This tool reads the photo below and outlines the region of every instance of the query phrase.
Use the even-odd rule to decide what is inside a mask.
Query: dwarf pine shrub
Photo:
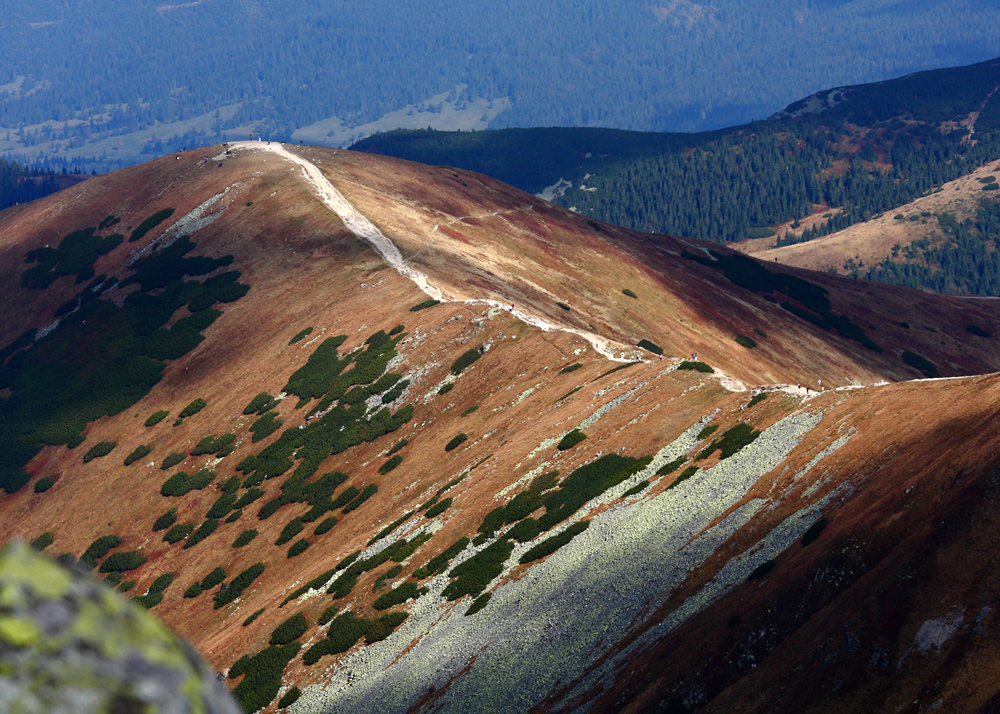
[[[101,441],[89,449],[85,454],[82,462],[87,463],[97,458],[100,458],[108,455],[117,446],[117,442],[113,441]]]
[[[557,445],[557,450],[567,450],[575,446],[584,441],[588,436],[578,429],[573,429],[573,430],[564,435],[563,437]]]
[[[133,450],[124,460],[124,465],[129,466],[139,460],[146,457],[152,452],[152,448],[147,445],[140,445]]]
[[[145,422],[145,427],[151,427],[155,425],[161,421],[169,415],[169,411],[163,410],[159,410],[150,415]]]

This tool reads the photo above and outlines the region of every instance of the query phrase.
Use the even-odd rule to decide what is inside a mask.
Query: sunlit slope
[[[757,262],[707,243],[639,234],[585,219],[475,174],[342,151],[286,147],[322,172],[349,207],[374,224],[444,300],[436,305],[331,210],[301,168],[263,146],[191,151],[103,177],[0,215],[3,367],[1,537],[26,537],[53,554],[81,558],[191,641],[223,673],[248,711],[294,704],[295,711],[528,711],[541,705],[655,708],[659,701],[727,702],[755,668],[711,670],[702,665],[774,626],[765,655],[807,634],[803,624],[837,628],[862,580],[843,577],[797,608],[794,622],[755,602],[789,597],[810,568],[825,568],[831,542],[868,543],[886,563],[911,551],[946,552],[928,529],[987,483],[997,457],[991,414],[995,376],[873,385],[876,381],[996,373],[998,320],[986,305]],[[888,640],[909,638],[906,622],[938,616],[916,603],[886,630]],[[909,657],[914,680],[931,675],[937,659]],[[825,517],[830,525],[805,549],[799,540]],[[746,584],[746,577],[773,559],[775,570]],[[684,687],[706,679],[698,701]],[[761,708],[786,704],[763,694]]]

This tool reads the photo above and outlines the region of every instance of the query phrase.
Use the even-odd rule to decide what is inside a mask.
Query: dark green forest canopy
[[[59,190],[54,173],[31,168],[27,168],[4,159],[0,159],[0,210],[8,207],[13,204],[25,203],[53,193]]]
[[[657,134],[598,129],[519,129],[474,132],[398,131],[377,135],[356,144],[354,148],[428,163],[449,165],[481,172],[536,194],[562,180],[572,184],[556,202],[602,220],[634,229],[720,241],[735,241],[771,233],[767,228],[806,217],[818,204],[843,209],[824,217],[816,228],[791,232],[781,243],[799,242],[831,233],[905,203],[1000,156],[1000,97],[986,101],[1000,81],[1000,61],[995,60],[968,67],[930,71],[876,84],[828,90],[792,106],[768,120],[724,130],[695,134]],[[940,125],[980,109],[986,102],[972,143],[966,130],[943,131]],[[816,111],[802,113],[805,107],[817,107]]]
[[[82,433],[89,421],[122,412],[143,398],[160,379],[167,360],[178,359],[203,341],[202,331],[223,313],[210,306],[239,299],[249,287],[236,281],[240,274],[233,270],[202,281],[183,279],[187,276],[204,276],[232,263],[232,256],[216,258],[186,256],[196,247],[185,237],[132,263],[132,272],[119,282],[115,277],[100,275],[81,289],[73,306],[46,335],[35,340],[35,331],[29,331],[0,351],[0,388],[10,389],[9,398],[0,401],[0,488],[13,493],[30,479],[23,467],[46,445],[66,445],[73,449],[85,440]],[[24,289],[47,289],[60,273],[80,276],[93,274],[92,261],[96,258],[103,239],[95,239],[93,227],[70,234],[53,252],[58,258],[27,269],[26,275],[46,265],[59,266],[65,261],[73,270],[46,272],[44,280],[28,280]],[[137,282],[139,289],[129,293],[120,307],[103,294],[117,284],[124,286]],[[163,327],[179,309],[189,313],[167,329]],[[28,261],[51,257],[32,253]]]

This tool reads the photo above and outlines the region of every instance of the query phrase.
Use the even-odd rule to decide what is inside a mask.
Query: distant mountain
[[[798,98],[825,87],[881,80],[907,72],[980,61],[1000,54],[996,31],[1000,10],[992,0],[955,0],[946,4],[907,0],[772,0],[763,4],[737,0],[691,1],[507,0],[501,3],[473,4],[456,0],[343,0],[334,4],[312,0],[227,3],[211,1],[140,3],[118,0],[75,2],[8,0],[0,24],[5,52],[0,61],[0,155],[29,162],[62,161],[100,170],[227,138],[246,138],[251,130],[272,138],[342,146],[378,130],[433,127],[445,129],[530,126],[601,126],[650,131],[693,131],[730,126],[766,116]]]
[[[1000,318],[994,305],[761,262],[712,242],[632,231],[582,216],[473,172],[333,149],[247,142],[187,151],[108,175],[0,214],[0,540],[18,537],[99,577],[192,642],[219,671],[246,712],[524,712],[546,710],[709,712],[972,711],[1000,697],[994,655],[1000,460]],[[17,560],[0,562],[0,644],[6,664],[37,656],[42,632],[97,669],[128,655],[86,607],[75,622],[64,608],[32,604],[60,597],[69,580],[53,570],[26,579]],[[123,672],[139,683],[165,664],[163,648],[154,665]],[[116,712],[141,705],[117,688]]]

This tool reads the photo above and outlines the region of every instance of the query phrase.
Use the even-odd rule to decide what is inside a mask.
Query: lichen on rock
[[[187,644],[149,613],[120,596],[86,572],[69,569],[17,540],[0,549],[0,711],[22,714],[102,714],[109,712],[153,714],[237,714],[241,710],[217,681],[214,673]]]

